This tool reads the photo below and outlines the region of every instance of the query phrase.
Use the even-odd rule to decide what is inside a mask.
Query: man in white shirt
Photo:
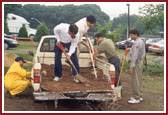
[[[68,49],[69,52],[66,54],[69,54],[65,57],[68,59],[71,59],[76,68],[78,72],[79,73],[80,73],[79,64],[78,65],[77,50],[77,46],[79,39],[78,27],[74,24],[70,25],[71,24],[62,23],[58,25],[54,28],[55,39],[56,37],[55,54],[55,76],[54,81],[59,81],[61,79],[62,73],[62,65],[61,61],[62,55],[62,51],[58,46],[61,44]],[[72,70],[72,74],[74,77],[74,81],[77,82],[78,82],[78,81],[75,76],[77,74],[73,68]]]
[[[79,42],[83,44],[89,48],[89,47],[86,42],[82,40],[83,35],[85,34],[87,40],[88,36],[87,33],[88,29],[94,26],[96,22],[96,20],[94,16],[90,15],[90,16],[85,17],[81,19],[77,22],[75,23],[78,27],[79,31]],[[79,43],[79,47],[80,49],[80,45]]]

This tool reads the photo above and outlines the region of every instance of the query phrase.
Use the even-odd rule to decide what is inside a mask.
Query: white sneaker
[[[75,76],[73,80],[73,81],[77,83],[79,83],[79,81]]]
[[[56,77],[52,80],[54,81],[58,81],[62,78]]]
[[[134,99],[136,98],[131,97],[129,101],[128,102],[128,103],[133,104],[140,103],[140,100]]]

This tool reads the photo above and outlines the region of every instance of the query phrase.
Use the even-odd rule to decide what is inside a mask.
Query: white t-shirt
[[[89,26],[87,24],[87,18],[86,17],[79,20],[79,21],[75,23],[78,27],[79,37],[79,42],[83,41],[82,40],[83,34],[84,36],[85,32],[86,34],[89,28]]]

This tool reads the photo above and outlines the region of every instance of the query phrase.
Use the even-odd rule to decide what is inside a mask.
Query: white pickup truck
[[[43,36],[40,41],[33,59],[32,76],[33,80],[32,81],[32,85],[34,89],[33,95],[35,100],[38,101],[55,100],[55,107],[57,107],[57,100],[62,99],[67,99],[84,100],[103,101],[113,101],[113,102],[118,100],[121,99],[121,86],[109,89],[108,90],[104,89],[105,90],[91,91],[89,90],[84,92],[79,90],[77,91],[72,91],[70,90],[67,92],[62,91],[62,93],[58,93],[53,91],[47,90],[43,90],[43,88],[41,86],[41,81],[43,76],[42,72],[42,68],[41,64],[47,64],[49,65],[54,64],[54,59],[55,55],[54,52],[55,40],[55,36]],[[95,59],[95,64],[97,68],[102,70],[104,77],[108,78],[107,83],[109,79],[110,80],[111,77],[115,77],[113,76],[115,75],[110,73],[115,73],[115,70],[114,65],[111,64],[105,61],[98,58]],[[88,49],[83,45],[81,45],[81,52],[79,56],[79,62],[80,68],[83,68],[90,67],[89,61],[90,63],[90,55]],[[65,62],[65,58],[66,59],[64,54],[62,54],[62,64],[66,64]],[[89,41],[91,48],[93,52],[93,46],[90,40]],[[109,83],[109,85],[114,85],[110,83]],[[73,94],[73,99],[72,97]]]

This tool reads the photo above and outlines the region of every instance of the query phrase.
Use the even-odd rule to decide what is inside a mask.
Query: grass
[[[23,57],[24,60],[28,61],[32,61],[33,60],[33,56],[26,54],[20,53],[16,53],[17,55]]]
[[[29,41],[22,41],[18,40],[19,44],[19,46],[15,48],[12,49],[19,50],[28,50],[32,51],[36,50],[37,46],[38,46],[38,42],[34,42],[34,44],[30,44],[32,43]]]
[[[149,64],[148,62],[147,66],[147,70],[145,65],[144,64],[144,69],[145,71],[143,73],[144,76],[150,76],[155,75],[164,76],[164,66],[157,62],[153,62]],[[124,57],[124,54],[125,50],[120,49],[116,48],[116,51],[119,57]],[[129,68],[128,59],[127,57],[126,59],[123,70],[124,72],[128,71]],[[155,54],[155,53],[146,53],[147,55],[147,57],[157,57],[160,56]],[[122,65],[122,60],[120,60],[120,64]]]
[[[10,67],[4,67],[4,76],[6,74],[9,68]]]

